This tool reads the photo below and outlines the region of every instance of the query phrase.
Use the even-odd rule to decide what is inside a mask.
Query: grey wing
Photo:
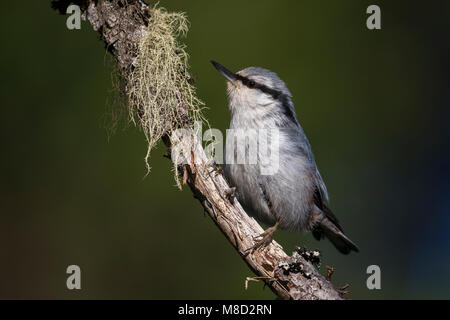
[[[297,137],[300,138],[296,140],[296,145],[299,152],[301,154],[307,158],[312,166],[312,168],[314,171],[313,178],[322,198],[327,202],[329,199],[327,189],[324,183],[320,173],[315,162],[315,158],[309,141],[303,131],[300,125]]]
[[[314,203],[326,216],[329,220],[335,224],[337,228],[343,232],[342,228],[337,218],[333,213],[327,206],[328,202],[328,193],[325,185],[319,172],[316,167],[316,187],[314,191]],[[317,230],[313,230],[312,233],[314,237],[318,240],[323,239],[324,235],[321,231]]]
[[[323,201],[327,203],[328,203],[329,199],[328,193],[327,190],[325,183],[324,183],[319,171],[316,165],[315,176],[315,177],[317,188],[319,191]]]

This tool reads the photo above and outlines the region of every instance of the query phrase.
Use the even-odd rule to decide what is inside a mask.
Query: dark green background
[[[327,242],[315,242],[309,234],[279,233],[275,237],[289,253],[296,244],[323,251],[322,273],[329,264],[337,269],[332,281],[337,285],[350,284],[352,299],[450,298],[450,203],[448,105],[448,53],[450,2],[438,1],[217,1],[159,1],[170,10],[187,12],[191,22],[191,30],[186,38],[192,71],[197,77],[198,94],[208,107],[206,114],[212,127],[226,130],[229,121],[224,80],[208,62],[213,59],[236,71],[252,65],[272,69],[286,82],[293,95],[298,116],[312,144],[320,170],[329,189],[331,204],[348,234],[361,248],[360,254],[341,255]],[[161,145],[152,154],[150,175],[146,177],[144,161],[146,146],[143,134],[124,119],[115,134],[107,137],[111,122],[109,114],[116,98],[111,78],[113,63],[90,25],[83,21],[81,31],[71,31],[66,28],[65,19],[50,9],[49,1],[2,1],[0,24],[2,48],[0,52],[1,86],[0,283],[0,298],[134,298],[157,299],[275,298],[261,283],[251,283],[248,291],[244,291],[244,279],[252,274],[188,190],[178,191],[174,184],[170,162],[161,156],[166,149]],[[371,4],[381,5],[383,30],[371,31],[366,28],[366,7]],[[82,291],[66,290],[66,267],[71,264],[80,265],[82,272]],[[380,265],[382,273],[382,290],[369,291],[366,287],[366,267],[372,264]]]

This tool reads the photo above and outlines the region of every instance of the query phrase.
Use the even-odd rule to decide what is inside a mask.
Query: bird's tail
[[[320,212],[316,219],[315,224],[313,231],[313,234],[316,239],[319,240],[325,236],[327,237],[340,252],[344,254],[348,254],[352,251],[359,252],[358,247],[345,235],[336,218],[328,208],[326,208],[325,212]]]

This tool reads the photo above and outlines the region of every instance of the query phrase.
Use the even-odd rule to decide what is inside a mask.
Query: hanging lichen
[[[148,150],[145,158],[148,170],[150,169],[149,160],[150,152],[160,138],[167,134],[170,138],[172,131],[181,127],[185,128],[193,125],[194,121],[205,121],[201,113],[203,102],[198,99],[188,71],[188,55],[185,50],[185,46],[177,41],[177,37],[186,35],[189,25],[186,15],[182,13],[169,13],[164,8],[154,7],[150,12],[148,27],[139,45],[137,57],[133,70],[129,73],[127,88],[129,109],[132,120],[142,128],[148,142]],[[175,170],[177,176],[177,166]]]

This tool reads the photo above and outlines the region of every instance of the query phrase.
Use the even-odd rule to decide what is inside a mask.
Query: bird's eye
[[[249,80],[247,84],[249,86],[247,87],[254,88],[256,84],[255,83],[254,81],[250,80]]]

